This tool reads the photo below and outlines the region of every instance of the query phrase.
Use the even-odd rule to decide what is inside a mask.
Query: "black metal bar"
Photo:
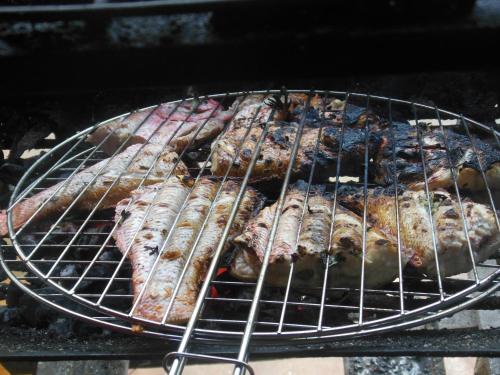
[[[485,330],[471,329],[405,331],[397,333],[372,336],[358,339],[304,344],[297,343],[285,345],[271,344],[266,345],[262,344],[252,347],[252,359],[322,356],[417,356],[461,356],[496,357],[500,356],[500,328]],[[29,340],[18,330],[10,328],[0,328],[0,360],[5,361],[24,360],[22,361],[88,359],[147,359],[160,360],[168,349],[175,350],[177,343],[143,337],[114,334],[110,336],[67,339],[62,340],[56,337],[50,337],[44,329],[29,333]],[[205,346],[197,345],[193,348],[196,352],[222,356],[234,356],[239,347],[216,343],[216,345]]]

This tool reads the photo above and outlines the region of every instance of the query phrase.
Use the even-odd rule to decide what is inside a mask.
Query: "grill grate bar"
[[[257,142],[250,162],[240,187],[237,197],[233,206],[224,230],[218,245],[214,253],[208,270],[201,288],[191,317],[187,325],[178,349],[179,354],[186,352],[191,337],[204,304],[204,300],[209,290],[210,284],[214,277],[217,269],[217,265],[223,252],[225,243],[229,235],[230,229],[235,219],[241,200],[242,200],[251,175],[256,163],[265,138],[269,130],[270,122],[274,117],[275,111],[272,110],[267,120],[260,136]],[[184,356],[180,359],[174,359],[170,372],[174,374],[182,372],[185,361]]]
[[[252,333],[254,329],[254,324],[257,317],[259,306],[259,301],[262,291],[271,253],[279,222],[285,202],[285,197],[300,144],[306,119],[306,114],[309,109],[313,93],[309,92],[300,123],[297,129],[293,146],[291,152],[288,167],[283,182],[277,206],[273,220],[268,242],[265,252],[260,272],[257,281],[252,302],[248,316],[248,321],[242,339],[238,356],[238,360],[242,362],[247,362],[248,356],[248,349]],[[234,375],[240,374],[243,370],[243,366],[235,366]]]
[[[323,277],[323,282],[321,298],[321,304],[319,312],[317,329],[319,331],[323,329],[323,325],[324,307],[326,296],[328,278],[328,274],[331,254],[330,251],[332,245],[331,241],[333,234],[336,217],[337,205],[337,196],[340,180],[340,176],[345,130],[345,126],[348,102],[349,104],[350,94],[346,92],[344,102],[344,108],[342,112],[342,121],[339,145],[337,156],[337,160],[334,191],[332,209],[332,216],[329,234],[328,251],[325,263],[326,265]]]
[[[462,200],[459,189],[454,165],[452,159],[448,141],[448,137],[444,129],[441,119],[440,114],[436,106],[435,111],[438,121],[441,133],[442,133],[449,167],[453,182],[453,186],[455,191],[457,200],[460,208],[460,214],[462,219],[462,223],[464,228],[464,234],[467,242],[468,250],[472,265],[472,269],[476,283],[479,283],[479,279],[476,262],[474,258],[472,247],[469,234],[469,230],[467,222],[465,217],[465,213]]]
[[[335,180],[334,195],[334,199],[332,209],[332,216],[330,229],[329,236],[328,253],[326,261],[326,265],[324,274],[323,279],[323,287],[322,291],[321,304],[323,305],[326,298],[327,283],[330,260],[331,239],[332,239],[336,219],[337,203],[337,196],[340,179],[340,172],[345,132],[345,128],[347,109],[348,103],[349,105],[350,93],[345,93],[344,108],[342,115],[342,120],[340,140],[339,145],[337,162]],[[322,330],[323,315],[324,305],[320,309],[318,324],[318,330]]]
[[[442,282],[442,278],[440,268],[438,250],[438,246],[436,238],[434,221],[432,213],[432,205],[429,190],[428,180],[425,159],[422,142],[421,135],[421,131],[417,115],[417,111],[416,107],[414,103],[412,103],[412,107],[416,129],[417,129],[417,138],[423,171],[425,187],[425,192],[427,200],[427,207],[431,228],[431,232],[432,244],[435,258],[436,268],[436,273],[438,284],[440,296],[442,301],[444,300],[444,295]]]
[[[217,297],[219,298],[206,297],[206,300],[209,301],[215,300],[216,301],[223,301],[245,303],[252,303],[253,299],[235,298],[231,298]],[[287,305],[288,304],[292,306],[307,307],[319,307],[322,305],[320,303],[306,302],[301,302],[287,301]],[[337,304],[329,304],[325,303],[323,307],[342,309],[346,309],[356,311],[359,309],[357,306],[341,305]],[[386,312],[396,312],[399,310],[385,308],[365,307],[365,310],[371,311]],[[280,300],[274,300],[260,299],[258,303],[269,304],[273,304],[280,305],[285,303]]]
[[[305,198],[298,229],[297,230],[294,252],[297,252],[298,243],[302,228],[304,218],[308,203],[309,196],[316,165],[320,142],[323,129],[323,121],[322,121],[319,128],[318,135],[316,140],[315,149],[313,160],[311,168],[309,175]],[[280,315],[279,323],[277,332],[281,334],[282,330],[284,321],[287,307],[287,303],[289,296],[292,279],[294,272],[296,263],[292,262],[289,272],[285,293],[283,306]],[[326,98],[328,94],[325,94],[325,97],[323,99],[323,114],[326,108]]]
[[[403,262],[402,258],[403,252],[401,241],[400,213],[399,200],[399,194],[397,172],[396,149],[396,140],[393,120],[392,105],[392,100],[389,98],[388,103],[389,126],[392,140],[392,160],[394,172],[393,177],[394,182],[395,202],[396,235],[398,255],[398,275],[399,283],[400,305],[400,313],[404,314],[405,310],[404,303],[404,293]]]
[[[362,255],[361,270],[360,289],[359,314],[358,325],[363,324],[364,298],[364,289],[366,253],[367,235],[367,223],[368,201],[368,176],[369,154],[369,144],[370,124],[369,117],[367,114],[364,125],[365,138],[364,163],[363,191],[364,197],[363,218],[362,241]],[[370,106],[370,95],[366,95],[366,109],[369,110]]]

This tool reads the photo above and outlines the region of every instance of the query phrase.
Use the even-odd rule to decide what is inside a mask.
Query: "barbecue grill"
[[[187,358],[223,360],[235,364],[235,373],[252,369],[246,364],[252,343],[262,345],[289,341],[307,343],[372,334],[416,326],[445,316],[476,303],[498,289],[500,268],[494,261],[475,263],[469,241],[472,271],[467,277],[440,277],[435,280],[403,273],[404,264],[399,256],[399,278],[389,286],[378,289],[366,289],[362,277],[357,288],[328,287],[326,282],[316,288],[306,288],[293,284],[296,277],[292,263],[286,288],[266,286],[265,279],[272,239],[257,282],[242,282],[228,277],[226,270],[228,260],[223,254],[227,230],[219,244],[200,292],[192,317],[186,327],[167,323],[165,315],[161,323],[133,316],[140,297],[134,303],[129,289],[130,269],[126,255],[122,256],[115,248],[111,235],[116,226],[112,219],[114,213],[97,211],[99,204],[87,215],[78,214],[72,203],[63,214],[40,226],[29,221],[16,231],[9,215],[9,232],[19,260],[1,260],[8,274],[18,285],[46,303],[83,320],[119,331],[136,333],[180,341],[179,350],[166,356],[165,365],[173,373],[180,373]],[[288,92],[322,96],[325,102],[334,98],[372,109],[392,122],[397,117],[413,121],[414,127],[434,126],[444,134],[445,125],[467,134],[475,148],[474,137],[487,138],[498,146],[498,133],[495,129],[460,115],[432,106],[374,95],[341,92],[292,90]],[[108,157],[100,148],[105,141],[94,148],[84,141],[88,134],[111,119],[81,132],[61,143],[33,164],[17,185],[12,195],[10,208],[31,194],[61,181],[69,181],[76,172]],[[187,147],[180,155],[181,159],[188,160],[191,174],[197,178],[208,174],[212,151],[204,146],[192,153]],[[213,357],[190,351],[192,343],[218,343],[240,347],[237,358]],[[38,294],[30,291],[9,269],[10,264],[20,262],[29,270],[28,280],[38,278],[53,288],[54,293]],[[250,183],[251,173],[268,127],[266,125],[246,174],[227,226],[230,227],[245,189]],[[239,92],[206,96],[220,101],[222,105],[229,106],[235,98],[257,93],[279,93],[279,91]],[[336,175],[327,186],[336,194],[342,180],[341,171],[343,132],[341,134]],[[496,194],[487,184],[485,172],[479,163],[486,186],[484,193],[475,195],[475,200],[482,200],[496,208]],[[291,163],[279,192],[275,197],[280,212],[291,177]],[[371,183],[368,177],[368,150],[366,146],[363,178],[357,182],[363,189],[366,198]],[[62,296],[86,306],[84,310],[64,307],[64,299],[50,303],[50,296]],[[297,129],[298,136],[292,148],[291,161],[297,154],[305,116]],[[417,131],[421,158],[424,167],[425,191],[429,200],[425,162],[420,135]],[[363,255],[366,250],[367,211],[363,215]],[[454,189],[459,200],[461,192],[457,184],[456,171],[452,169]],[[307,179],[310,186],[315,180],[314,163]],[[398,206],[395,218],[398,222],[405,211]],[[371,127],[368,119],[365,124],[366,144]],[[194,97],[171,103],[178,104],[200,100]],[[272,222],[275,231],[281,217],[278,213]],[[73,276],[68,270],[72,267],[81,271]],[[434,241],[438,271],[440,259]],[[324,267],[324,281],[328,277],[329,267]],[[87,285],[93,283],[93,291],[89,293]],[[394,188],[398,195],[397,177]],[[115,117],[126,118],[130,113]]]

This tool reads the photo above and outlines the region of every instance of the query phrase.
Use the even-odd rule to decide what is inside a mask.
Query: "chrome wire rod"
[[[427,200],[427,207],[429,219],[431,227],[431,235],[434,254],[435,256],[436,270],[438,285],[441,301],[444,301],[443,283],[440,269],[438,244],[436,239],[435,226],[432,209],[432,205],[431,200],[426,167],[425,156],[423,150],[423,146],[421,136],[421,131],[419,123],[417,114],[417,110],[414,103],[412,103],[412,107],[417,134],[417,138],[423,171],[425,187],[425,192]]]
[[[336,219],[337,204],[338,204],[337,196],[340,180],[341,165],[345,131],[345,125],[347,121],[347,108],[349,104],[350,97],[350,93],[346,91],[344,101],[344,107],[342,113],[342,118],[341,131],[337,156],[337,161],[335,177],[335,182],[332,207],[327,254],[325,262],[325,268],[323,276],[323,284],[321,294],[321,301],[318,319],[317,330],[320,331],[324,328],[323,323],[325,303],[328,283],[329,271],[329,267],[331,254],[332,240],[334,232],[334,226]]]
[[[393,180],[394,184],[395,197],[394,205],[395,203],[395,213],[396,227],[397,231],[396,235],[398,254],[398,270],[399,284],[400,306],[400,311],[403,315],[405,311],[404,304],[404,293],[403,270],[404,267],[402,259],[402,250],[401,240],[400,219],[399,195],[398,184],[397,167],[396,154],[396,140],[393,121],[392,106],[392,101],[390,98],[388,101],[389,123],[389,127],[391,131],[392,147]]]
[[[366,109],[367,113],[364,125],[365,146],[364,155],[364,166],[363,189],[364,198],[363,213],[362,244],[362,258],[361,267],[360,290],[358,325],[362,325],[364,316],[364,299],[365,277],[365,272],[367,237],[367,217],[369,200],[368,199],[368,177],[369,155],[370,122],[368,112],[370,105],[370,95],[366,95]]]
[[[449,145],[447,133],[444,128],[442,122],[440,114],[436,106],[435,109],[435,113],[438,120],[440,130],[443,136],[444,144],[450,171],[457,200],[459,204],[460,209],[460,213],[462,220],[464,230],[464,234],[466,239],[469,253],[471,260],[473,274],[475,279],[476,283],[479,283],[479,279],[476,262],[474,258],[469,232],[469,226],[466,220],[466,216],[464,210],[463,204],[458,185],[457,178],[455,170],[456,167],[453,162]]]
[[[274,117],[275,113],[273,109],[269,115],[262,132],[256,144],[251,160],[241,184],[238,194],[234,203],[223,233],[214,254],[200,291],[190,319],[187,325],[180,344],[178,348],[178,352],[185,353],[187,349],[205,302],[205,298],[210,288],[210,285],[215,275],[221,255],[222,255],[230,230],[238,212],[239,207],[245,193],[246,188],[250,180],[251,175],[259,157],[263,143],[269,131],[270,124]],[[175,358],[170,369],[170,374],[175,375],[180,375],[185,364],[185,358]]]
[[[289,163],[284,179],[279,197],[275,215],[274,215],[268,243],[265,251],[261,268],[257,281],[252,302],[248,316],[248,321],[242,338],[238,357],[238,361],[247,362],[248,358],[248,351],[252,333],[254,329],[254,324],[258,314],[261,295],[272,249],[278,226],[284,205],[288,186],[292,173],[302,137],[303,130],[306,120],[306,115],[309,109],[312,95],[314,93],[310,92],[305,105],[303,114],[298,127],[290,156]],[[233,373],[235,375],[240,375],[244,369],[240,366],[236,366]]]
[[[295,253],[297,252],[298,244],[306,211],[308,210],[308,203],[310,191],[317,161],[322,133],[324,125],[324,121],[322,120],[318,131],[318,135],[315,144],[315,148],[311,170],[309,174],[305,197],[297,231],[294,248],[291,250]],[[277,332],[281,334],[286,313],[288,299],[295,268],[295,261],[292,261],[290,266],[285,293],[283,300],[283,305],[281,311]],[[326,109],[326,102],[328,93],[325,93],[322,100],[323,105],[322,108],[324,113]]]

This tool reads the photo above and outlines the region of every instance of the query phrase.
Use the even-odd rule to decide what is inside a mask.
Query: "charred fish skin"
[[[273,121],[270,124],[262,145],[260,154],[251,175],[251,181],[256,182],[283,179],[289,164],[292,146],[295,140],[298,124],[277,122]],[[230,176],[237,177],[243,177],[246,173],[259,138],[264,130],[259,127],[253,127],[244,142],[240,146],[240,142],[247,130],[242,128],[227,132],[218,143],[213,145],[215,149],[212,158],[212,165],[211,170],[214,175],[221,176],[225,174],[233,159],[235,160],[231,167]],[[316,145],[319,134],[319,128],[306,128],[303,132],[293,171],[294,177],[300,177],[308,174],[313,164],[316,151]],[[335,152],[321,143],[315,159],[319,167],[328,168],[335,166],[336,157]]]
[[[398,191],[398,202],[400,213],[400,237],[404,256],[409,259],[409,264],[420,272],[431,277],[437,277],[436,270],[436,251],[438,256],[441,278],[470,271],[472,267],[468,244],[465,235],[460,205],[456,198],[445,190],[430,191],[430,202],[432,209],[432,223],[430,218],[428,209],[429,203],[425,192],[420,190],[416,191],[399,186]],[[498,243],[500,234],[495,219],[495,214],[491,208],[486,205],[469,201],[464,203],[464,212],[473,254],[476,262],[482,262],[492,255],[498,248]],[[368,215],[371,224],[380,228],[393,237],[397,237],[396,206],[393,189],[376,188],[369,189],[368,206]],[[359,211],[363,209],[363,194],[362,189],[354,187],[341,187],[339,191],[339,200],[346,206]],[[436,249],[434,249],[432,238],[433,230],[437,240]]]
[[[20,202],[12,210],[14,229],[18,229],[43,205],[42,209],[34,216],[34,220],[38,221],[48,216],[63,212],[85,188],[86,190],[78,200],[74,207],[81,210],[91,210],[104,195],[114,181],[121,175],[118,182],[109,191],[100,206],[100,210],[112,207],[118,202],[126,197],[142,183],[148,185],[160,182],[170,174],[188,175],[188,169],[179,159],[178,155],[173,150],[154,145],[134,145],[112,158],[103,160],[76,174],[68,181],[63,181],[36,194]],[[5,210],[0,213],[0,235],[8,234],[7,223],[7,214]],[[151,167],[150,174],[146,175]]]
[[[130,197],[119,202],[116,207],[115,222],[120,224],[113,234],[116,245],[123,255],[127,254],[132,265],[132,286],[134,301],[142,289],[163,244],[170,231],[175,218],[181,208],[183,202],[190,190],[178,177],[171,177],[167,181],[139,189],[132,192]]]
[[[385,141],[375,159],[375,182],[384,185],[393,183],[394,176],[397,176],[399,182],[407,184],[409,188],[417,190],[424,188],[424,167],[421,160],[421,151],[424,156],[426,170],[428,178],[427,184],[431,190],[443,188],[450,188],[453,184],[453,178],[450,167],[455,168],[458,188],[474,191],[485,189],[485,185],[480,172],[482,168],[485,172],[489,186],[496,189],[500,186],[500,149],[475,137],[474,146],[469,138],[451,129],[444,129],[445,135],[437,128],[425,127],[420,123],[422,151],[418,140],[417,127],[403,122],[394,122],[391,130],[388,126],[384,133]],[[393,145],[395,141],[396,164],[393,163]]]

